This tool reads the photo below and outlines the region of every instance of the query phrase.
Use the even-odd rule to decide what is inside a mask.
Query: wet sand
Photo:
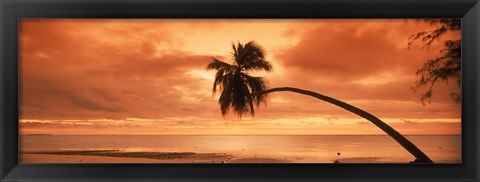
[[[96,156],[74,155],[63,155],[41,154],[20,154],[20,162],[23,163],[168,163],[164,160],[153,159],[139,158],[114,157]],[[169,162],[176,163],[186,163],[189,161],[179,160],[169,160]]]
[[[183,152],[125,152],[117,150],[67,150],[63,151],[25,151],[20,154],[20,159],[21,163],[292,163],[299,162],[297,161],[291,161],[283,159],[270,158],[266,157],[238,157],[224,153],[205,153]],[[355,158],[340,158],[332,161],[332,163],[406,163],[399,161],[394,161],[390,158],[370,157],[357,157]]]
[[[80,151],[36,151],[22,152],[20,155],[20,159],[21,163],[287,163],[291,161],[269,158],[237,158],[231,155],[224,153],[204,153],[182,152],[121,152],[117,150],[84,150]]]
[[[229,163],[290,163],[291,161],[281,159],[267,158],[259,158],[251,157],[249,158],[244,158],[234,159],[230,161],[227,162]]]
[[[393,159],[391,158],[371,157],[370,157],[356,157],[352,158],[343,158],[336,160],[333,161],[333,163],[404,163],[406,162],[398,161],[391,160]]]

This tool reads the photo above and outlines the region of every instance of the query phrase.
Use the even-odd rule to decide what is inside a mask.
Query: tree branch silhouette
[[[449,79],[454,79],[460,88],[461,86],[461,39],[456,40],[445,40],[443,43],[444,48],[440,52],[440,56],[435,58],[426,60],[426,61],[421,68],[417,69],[416,74],[419,78],[411,88],[414,92],[418,92],[422,88],[427,87],[427,91],[421,93],[420,99],[424,105],[427,99],[429,103],[433,93],[434,85],[439,82],[444,82],[448,84]],[[449,31],[461,31],[461,19],[429,19],[425,21],[436,27],[435,30],[419,32],[409,37],[408,48],[410,48],[413,42],[420,40],[424,43],[423,47],[428,47],[442,36]],[[451,95],[455,101],[460,102],[461,98],[461,93],[451,93]]]

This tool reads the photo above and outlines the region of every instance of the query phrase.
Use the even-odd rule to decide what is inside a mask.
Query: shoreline
[[[52,151],[48,151],[24,151],[20,153],[20,162],[23,163],[299,163],[299,161],[282,159],[267,157],[240,157],[225,153],[206,153],[184,152],[125,152],[118,150],[74,150]],[[327,162],[322,162],[335,164],[342,163],[409,163],[402,161],[395,161],[389,158],[373,157],[355,157],[353,158],[341,158]]]
[[[183,152],[122,152],[118,150],[70,150],[66,151],[36,151],[20,152],[20,162],[23,163],[290,163],[291,161],[280,159],[257,157],[249,157],[241,158],[225,153],[205,153]]]

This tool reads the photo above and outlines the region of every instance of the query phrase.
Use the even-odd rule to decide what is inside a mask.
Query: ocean
[[[118,150],[124,152],[183,152],[206,153],[224,153],[246,158],[259,157],[287,160],[296,163],[331,163],[337,160],[357,160],[367,159],[387,163],[406,163],[411,161],[415,158],[389,136],[385,135],[311,135],[235,136],[175,135],[22,135],[19,139],[19,147],[21,152],[46,150],[50,151],[99,150]],[[406,137],[416,145],[436,163],[461,163],[461,135],[407,135]]]

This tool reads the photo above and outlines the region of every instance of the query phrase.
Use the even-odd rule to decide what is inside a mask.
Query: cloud
[[[156,117],[174,115],[180,112],[194,114],[196,110],[181,110],[180,108],[194,108],[199,107],[186,101],[192,98],[199,101],[211,99],[211,92],[205,93],[211,87],[203,89],[202,84],[207,81],[186,73],[192,70],[204,70],[210,60],[210,56],[194,55],[172,48],[167,51],[159,49],[164,46],[173,45],[171,35],[162,29],[162,23],[156,23],[148,29],[141,28],[153,24],[146,22],[85,21],[51,20],[27,20],[21,22],[20,40],[21,58],[21,112],[23,118],[97,118]],[[188,90],[184,93],[180,88]],[[159,34],[153,34],[153,29]],[[213,108],[217,103],[212,103]]]
[[[96,111],[118,112],[123,112],[127,110],[121,106],[115,105],[111,102],[105,102],[106,99],[101,97],[93,98],[95,97],[88,97],[80,95],[71,95],[67,97],[72,101],[75,106],[89,110]]]
[[[408,37],[413,34],[423,30],[422,28],[429,28],[425,23],[397,20],[358,20],[354,21],[336,20],[321,22],[312,30],[303,34],[299,41],[296,45],[277,54],[276,57],[281,60],[286,67],[298,69],[305,73],[305,71],[311,72],[317,78],[346,82],[355,81],[370,77],[377,77],[390,72],[413,73],[428,56],[424,51],[416,49],[407,50]],[[431,52],[436,53],[440,48],[435,45],[429,48]]]
[[[401,120],[406,124],[417,124],[418,122],[410,120],[404,119]]]

